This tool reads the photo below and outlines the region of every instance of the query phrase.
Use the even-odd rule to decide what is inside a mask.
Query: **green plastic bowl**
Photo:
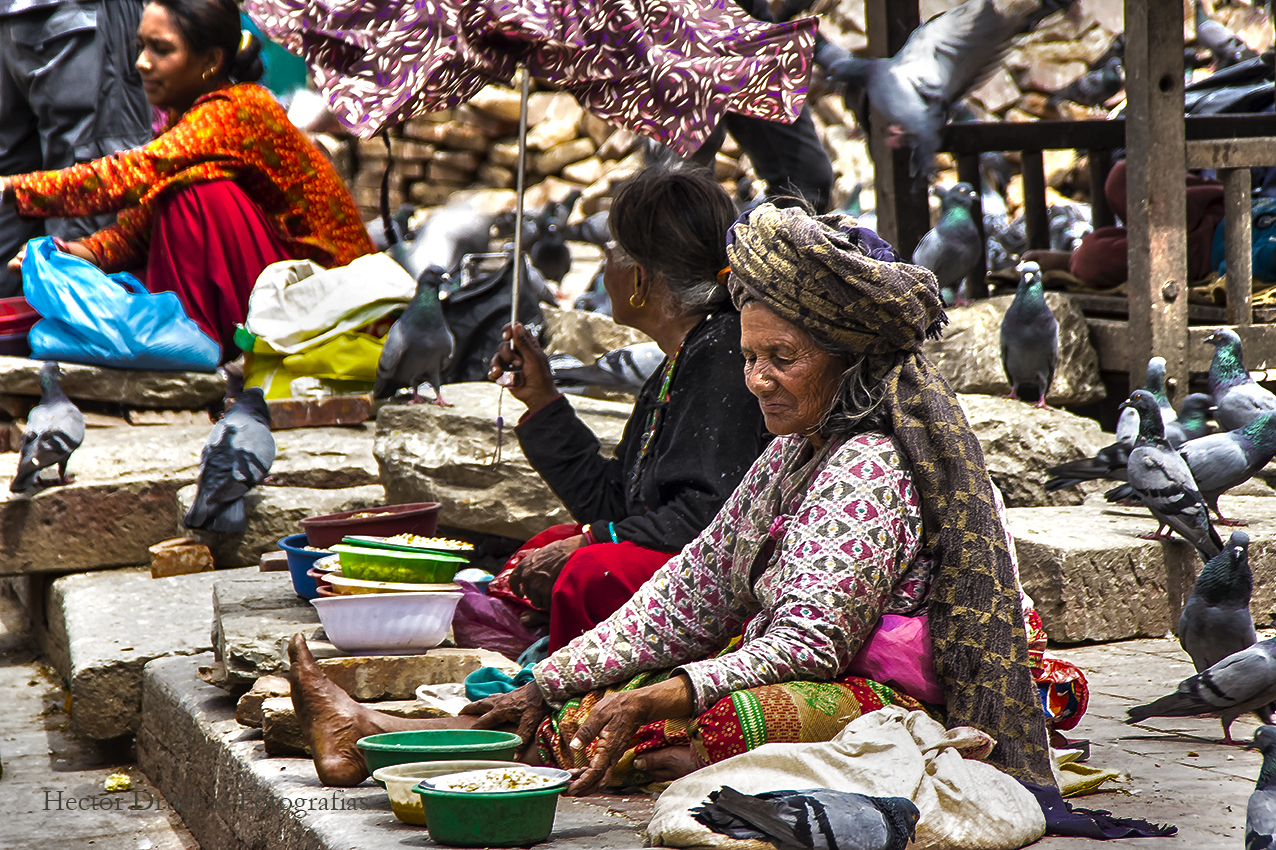
[[[526,846],[546,840],[552,832],[558,798],[567,785],[569,775],[566,771],[540,767],[526,770],[554,776],[562,781],[546,788],[512,792],[478,793],[443,791],[428,787],[433,780],[425,780],[412,789],[421,796],[426,823],[431,840],[439,844],[464,847],[499,847]]]
[[[523,740],[515,733],[485,730],[448,730],[440,729],[384,733],[365,737],[356,743],[363,754],[370,773],[388,766],[408,763],[476,759],[513,762],[515,755]]]
[[[339,544],[332,547],[332,551],[339,553],[342,574],[349,578],[374,581],[418,583],[445,583],[452,582],[456,572],[468,565],[468,559],[439,553],[422,551],[418,553],[350,546]]]

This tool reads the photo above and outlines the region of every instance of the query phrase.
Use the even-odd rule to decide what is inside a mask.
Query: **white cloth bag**
[[[1045,818],[1035,798],[1014,779],[981,760],[992,748],[992,739],[976,728],[962,727],[948,730],[921,711],[909,712],[897,706],[888,706],[855,719],[831,742],[796,744],[770,744],[703,768],[671,784],[660,796],[647,832],[648,844],[661,846],[730,848],[739,850],[759,843],[734,841],[699,824],[688,812],[707,801],[710,793],[726,784],[745,794],[814,788],[911,798],[921,812],[913,848],[960,848],[972,850],[1015,850],[1044,836]]]

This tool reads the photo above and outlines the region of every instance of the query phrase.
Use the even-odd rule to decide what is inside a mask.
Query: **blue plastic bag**
[[[51,237],[30,240],[22,266],[23,287],[26,300],[42,317],[27,334],[32,358],[132,369],[160,370],[215,371],[219,361],[221,347],[187,316],[175,292],[150,293],[135,276],[123,273],[108,276],[90,262],[57,250]]]

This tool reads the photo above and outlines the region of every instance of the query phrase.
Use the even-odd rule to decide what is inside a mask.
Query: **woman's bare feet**
[[[350,787],[360,783],[370,775],[366,763],[355,743],[365,736],[386,732],[444,728],[468,728],[475,722],[471,717],[414,719],[391,716],[361,705],[323,674],[307,646],[303,635],[297,633],[290,641],[288,648],[290,663],[291,698],[305,738],[310,748],[319,779],[326,786]]]
[[[655,781],[669,781],[678,779],[695,771],[697,766],[690,746],[670,746],[644,753],[635,760],[635,767],[648,773]]]

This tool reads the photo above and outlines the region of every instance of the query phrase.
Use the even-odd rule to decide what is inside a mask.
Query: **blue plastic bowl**
[[[286,552],[289,571],[296,594],[303,599],[310,600],[319,597],[316,580],[307,573],[318,559],[333,553],[326,550],[307,550],[307,534],[301,533],[282,538],[277,545]]]

